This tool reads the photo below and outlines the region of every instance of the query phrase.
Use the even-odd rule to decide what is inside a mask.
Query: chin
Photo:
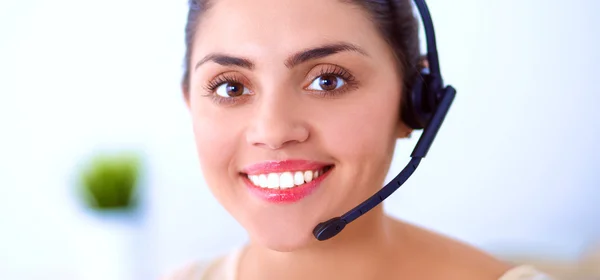
[[[319,219],[312,215],[307,214],[307,209],[296,209],[287,211],[283,209],[269,209],[271,213],[256,213],[250,214],[247,212],[241,223],[246,230],[252,243],[259,246],[264,247],[277,252],[289,252],[301,250],[313,246],[318,240],[313,236],[312,232]],[[271,211],[282,211],[276,214]]]
[[[313,235],[305,231],[301,232],[294,232],[290,230],[281,229],[283,230],[260,231],[249,234],[255,244],[268,249],[279,252],[292,252],[301,250],[313,245],[316,240]]]

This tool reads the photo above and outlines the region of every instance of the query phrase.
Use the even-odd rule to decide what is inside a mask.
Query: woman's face
[[[200,20],[191,57],[189,103],[199,157],[204,176],[214,195],[248,232],[252,240],[279,251],[295,250],[315,242],[312,231],[317,224],[349,210],[381,188],[391,161],[396,138],[409,132],[398,119],[401,94],[401,80],[392,51],[379,34],[365,11],[354,5],[334,0],[216,0]]]

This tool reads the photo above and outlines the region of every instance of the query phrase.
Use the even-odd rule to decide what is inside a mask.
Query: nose
[[[246,140],[251,145],[276,150],[292,145],[304,142],[309,138],[309,129],[306,120],[306,116],[302,114],[302,110],[298,99],[293,97],[295,96],[278,93],[272,94],[264,94],[256,100],[255,113],[251,116],[250,125],[246,133]]]

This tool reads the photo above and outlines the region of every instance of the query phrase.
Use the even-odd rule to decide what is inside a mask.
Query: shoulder
[[[177,268],[167,274],[162,276],[159,280],[199,280],[203,279],[203,275],[204,275],[208,267],[210,267],[211,261],[196,261],[194,262],[188,263]]]
[[[163,276],[160,280],[214,280],[235,279],[234,275],[236,268],[237,258],[239,254],[238,250],[228,253],[209,260],[191,262],[180,267]]]
[[[543,273],[537,270],[533,266],[522,265],[524,266],[519,266],[511,269],[504,274],[499,280],[554,280],[550,276]]]
[[[465,280],[474,279],[507,280],[545,280],[551,278],[539,278],[543,275],[528,266],[517,267],[504,262],[485,252],[465,243],[417,226],[398,221],[405,237],[409,240],[410,245],[409,250],[422,263],[422,273],[425,273],[431,279],[461,279]]]

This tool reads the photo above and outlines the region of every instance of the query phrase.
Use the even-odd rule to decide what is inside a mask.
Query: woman
[[[380,189],[390,166],[397,138],[409,136],[412,131],[401,118],[403,104],[418,71],[419,54],[418,23],[414,17],[410,0],[209,0],[193,4],[188,16],[186,66],[182,87],[192,117],[198,153],[205,179],[215,197],[248,232],[250,240],[248,245],[229,255],[205,264],[195,264],[175,273],[170,279],[424,279],[541,279],[536,272],[526,267],[512,267],[468,246],[387,216],[380,205],[349,225],[338,236],[326,241],[317,241],[311,233],[315,225],[346,212]]]

